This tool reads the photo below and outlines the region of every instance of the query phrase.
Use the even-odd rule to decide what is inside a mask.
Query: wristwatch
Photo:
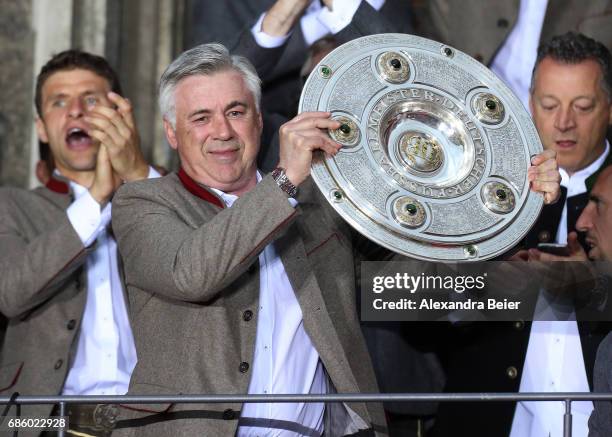
[[[274,179],[279,187],[290,197],[294,198],[297,194],[298,189],[288,178],[285,172],[285,169],[281,167],[278,167],[273,170],[271,174]]]

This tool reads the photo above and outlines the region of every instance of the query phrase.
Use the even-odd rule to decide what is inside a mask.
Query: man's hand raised
[[[320,149],[333,157],[340,149],[341,145],[331,139],[328,134],[328,129],[338,129],[341,123],[335,120],[330,119],[330,112],[305,112],[300,114],[280,127],[280,159],[279,166],[285,169],[286,177],[296,186],[302,183],[309,175],[313,152]]]
[[[268,35],[280,37],[287,35],[299,20],[310,3],[310,0],[277,0],[266,13],[262,23],[261,30]]]
[[[148,176],[149,168],[140,149],[140,143],[138,133],[134,122],[131,105],[128,100],[111,91],[108,95],[109,100],[116,105],[116,109],[103,106],[95,106],[84,120],[92,126],[88,133],[101,143],[101,148],[106,147],[112,168],[117,175],[124,181],[142,180]]]
[[[113,170],[108,151],[105,145],[101,144],[98,152],[94,180],[91,187],[89,189],[90,194],[102,207],[107,203],[114,192],[121,184],[121,180]]]
[[[532,164],[528,169],[528,179],[530,182],[532,191],[541,192],[544,196],[544,200],[545,204],[550,204],[556,202],[560,196],[560,186],[561,176],[559,172],[556,157],[556,151],[549,149],[539,154],[531,159]]]

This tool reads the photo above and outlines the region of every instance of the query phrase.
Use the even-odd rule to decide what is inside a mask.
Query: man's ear
[[[263,121],[262,114],[260,111],[258,114],[258,120],[260,136],[263,129]]]
[[[36,127],[37,134],[40,141],[44,143],[49,143],[48,136],[46,128],[46,126],[43,121],[40,117],[36,117],[35,123]]]
[[[164,117],[163,122],[164,128],[167,139],[171,147],[172,148],[176,150],[178,146],[175,129],[174,129],[169,121],[165,118]]]

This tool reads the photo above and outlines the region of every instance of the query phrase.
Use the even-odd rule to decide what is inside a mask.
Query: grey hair
[[[175,94],[176,87],[180,81],[190,76],[199,75],[209,76],[221,71],[230,70],[236,71],[242,75],[246,86],[253,94],[257,111],[260,112],[261,89],[261,81],[253,65],[244,56],[231,55],[226,47],[218,43],[210,43],[197,46],[182,53],[170,64],[161,76],[158,90],[160,111],[163,118],[170,122],[173,128],[176,127]]]

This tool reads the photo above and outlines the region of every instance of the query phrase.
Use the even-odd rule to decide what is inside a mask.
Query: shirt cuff
[[[332,33],[336,34],[346,27],[352,20],[361,3],[361,0],[333,0],[333,12],[326,7],[321,10],[317,18],[320,23]],[[384,4],[385,0],[366,0],[377,12]]]
[[[110,221],[111,217],[110,211],[111,209],[109,202],[102,211],[100,205],[91,195],[88,190],[80,196],[68,207],[67,212],[68,218],[84,246],[88,247],[95,241],[99,233],[103,231]]]
[[[326,36],[331,32],[319,19],[319,15],[321,11],[326,9],[319,9],[317,11],[305,14],[300,20],[300,24],[304,40],[307,46],[311,46],[313,43]]]
[[[266,13],[263,13],[255,24],[251,29],[252,34],[256,42],[260,47],[267,48],[276,48],[282,46],[286,42],[288,38],[291,34],[291,32],[284,36],[276,37],[278,36],[272,36],[262,31],[262,24]]]
[[[333,0],[333,11],[326,7],[321,10],[318,16],[319,22],[328,29],[331,33],[336,34],[346,27],[351,22],[354,15],[360,5],[361,0]]]

